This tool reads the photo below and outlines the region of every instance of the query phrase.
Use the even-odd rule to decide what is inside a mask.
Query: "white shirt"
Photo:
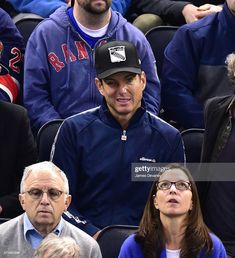
[[[169,258],[180,258],[180,249],[176,250],[174,250],[166,249],[166,257]]]

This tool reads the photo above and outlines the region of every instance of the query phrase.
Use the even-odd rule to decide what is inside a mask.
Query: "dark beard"
[[[81,5],[84,9],[85,10],[89,13],[97,15],[102,14],[108,11],[111,5],[111,1],[107,0],[105,0],[105,4],[106,3],[104,8],[98,8],[100,7],[94,8],[90,3],[82,5]]]

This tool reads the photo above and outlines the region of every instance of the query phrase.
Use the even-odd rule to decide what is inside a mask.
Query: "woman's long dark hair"
[[[206,255],[210,255],[213,247],[213,244],[208,229],[204,223],[202,216],[197,189],[194,181],[188,169],[178,164],[171,164],[167,166],[167,169],[162,174],[166,171],[173,169],[179,169],[185,173],[189,179],[191,184],[192,198],[193,207],[188,216],[186,222],[185,220],[186,227],[183,238],[181,242],[180,250],[180,258],[196,258],[199,253],[203,250]],[[158,179],[154,182],[149,195],[144,211],[140,224],[138,232],[136,234],[135,239],[140,245],[144,254],[145,258],[154,258],[159,257],[162,251],[165,247],[165,240],[163,228],[160,218],[160,214],[159,210],[155,208],[153,196],[156,194],[157,190]]]

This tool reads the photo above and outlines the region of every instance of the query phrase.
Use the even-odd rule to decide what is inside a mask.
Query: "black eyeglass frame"
[[[191,190],[191,183],[187,181],[181,180],[173,182],[171,181],[166,180],[162,180],[162,181],[157,182],[156,187],[157,185],[157,190],[168,190],[170,189],[172,185],[174,185],[176,189],[182,191]],[[159,184],[163,183],[161,184],[165,183],[169,183],[170,184],[166,187],[159,187]],[[183,184],[181,183],[185,184],[186,187],[184,188],[180,187],[180,184]]]

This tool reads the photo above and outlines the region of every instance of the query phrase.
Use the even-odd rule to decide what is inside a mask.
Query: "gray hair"
[[[229,78],[234,79],[235,77],[235,53],[233,53],[229,54],[226,58],[226,61],[225,62],[227,65],[228,74]]]
[[[24,170],[24,171],[20,186],[20,191],[21,193],[25,192],[25,182],[31,172],[35,172],[46,171],[59,174],[64,182],[64,192],[67,194],[69,194],[69,185],[68,180],[64,172],[54,164],[52,162],[48,161],[44,161],[26,167]]]
[[[79,247],[75,240],[72,238],[67,236],[61,237],[58,236],[53,233],[50,233],[41,243],[34,253],[34,254],[33,258],[62,258],[67,257],[80,258],[80,252]]]

